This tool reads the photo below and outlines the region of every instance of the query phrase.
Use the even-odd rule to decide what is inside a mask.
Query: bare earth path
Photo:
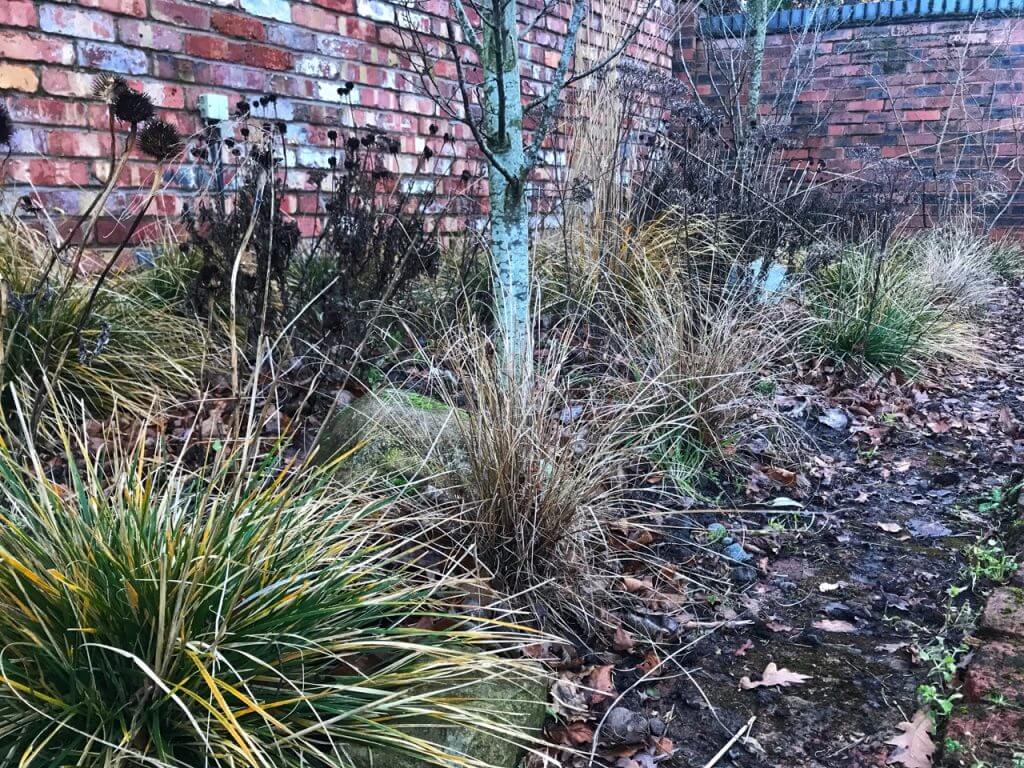
[[[755,715],[749,740],[741,740],[716,764],[721,768],[836,768],[886,765],[898,747],[887,744],[920,707],[919,686],[932,685],[938,698],[948,697],[963,680],[965,667],[983,644],[976,622],[1002,554],[988,539],[1004,541],[1010,554],[1020,554],[1012,523],[1024,517],[1013,499],[999,507],[993,495],[1024,465],[1024,291],[1008,291],[986,320],[986,348],[1003,369],[961,376],[941,387],[917,390],[905,386],[903,401],[863,388],[808,407],[805,420],[823,445],[810,473],[816,488],[801,515],[775,515],[770,525],[738,512],[762,531],[742,542],[753,555],[756,579],[725,599],[737,617],[754,623],[713,633],[677,658],[682,668],[659,682],[637,686],[629,705],[666,720],[675,751],[658,764],[701,768]],[[1004,733],[993,741],[964,730],[961,715],[947,745],[944,720],[935,736],[935,765],[968,765],[981,758],[989,768],[1013,768],[1014,746]],[[744,674],[757,682],[769,663],[811,677],[801,684],[740,689]],[[974,691],[976,709],[1015,711],[1011,689],[1003,703],[989,691]],[[640,676],[625,657],[616,664],[616,687],[623,691]],[[836,430],[818,423],[824,407],[840,407],[850,423]],[[943,673],[954,671],[943,655],[951,652],[957,676],[944,688]],[[743,530],[736,518],[721,519],[731,530]],[[951,705],[963,708],[965,700],[953,699]],[[912,754],[902,764],[914,766]]]

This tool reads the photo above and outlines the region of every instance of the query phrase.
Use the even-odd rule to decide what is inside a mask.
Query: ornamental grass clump
[[[852,371],[878,375],[896,371],[911,377],[946,362],[978,366],[985,360],[977,345],[979,331],[970,318],[987,291],[977,292],[978,286],[963,283],[965,258],[957,251],[934,250],[929,235],[922,241],[897,241],[885,249],[869,244],[843,246],[835,243],[835,259],[815,269],[805,287],[805,303],[814,320],[805,337],[810,352],[832,359]]]
[[[45,464],[31,451],[24,463],[0,440],[0,688],[0,764],[7,766],[114,765],[165,768],[329,768],[366,764],[384,753],[430,764],[484,768],[480,758],[450,751],[434,735],[458,728],[517,744],[528,742],[511,715],[503,720],[487,711],[470,684],[502,680],[512,700],[526,669],[499,655],[522,638],[512,628],[463,619],[453,612],[458,583],[419,567],[419,549],[381,525],[380,504],[332,480],[334,467],[316,470],[287,463],[278,453],[256,458],[245,440],[216,453],[201,470],[188,470],[180,459],[146,450],[143,437],[135,446],[95,453],[69,418],[61,424],[66,462]]]
[[[651,436],[648,456],[669,472],[676,484],[693,491],[710,464],[740,466],[749,463],[752,451],[785,461],[797,453],[799,440],[779,414],[763,384],[777,375],[794,356],[793,340],[802,325],[787,293],[764,295],[760,283],[742,278],[750,272],[721,251],[714,238],[687,244],[685,230],[667,228],[658,221],[640,229],[634,239],[641,253],[615,259],[615,266],[609,266],[597,301],[607,322],[611,365],[622,396],[645,402],[636,419]],[[650,243],[656,243],[655,258],[649,257]]]
[[[3,286],[0,307],[0,381],[4,410],[8,410],[16,393],[33,401],[47,386],[83,401],[91,416],[104,417],[116,407],[138,414],[198,395],[207,363],[218,358],[200,322],[181,313],[180,287],[173,266],[163,263],[152,269],[133,269],[111,275],[105,282],[92,284],[68,274],[69,267],[60,262],[52,263],[51,246],[38,232],[12,217],[0,217],[0,276]]]
[[[487,334],[471,324],[454,328],[437,345],[438,355],[427,356],[436,375],[435,392],[450,410],[443,431],[426,434],[409,426],[391,426],[412,453],[420,458],[429,477],[405,495],[430,537],[472,571],[482,573],[527,623],[582,639],[614,631],[606,608],[624,598],[615,585],[622,570],[656,560],[644,544],[623,541],[648,526],[660,511],[635,493],[636,461],[643,435],[631,427],[639,402],[615,403],[605,398],[594,377],[588,387],[585,374],[570,367],[572,329],[550,329],[535,374],[529,381],[512,382]]]

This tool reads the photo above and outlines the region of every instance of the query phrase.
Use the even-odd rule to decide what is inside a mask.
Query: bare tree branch
[[[570,77],[562,84],[562,88],[567,87],[603,69],[622,54],[638,35],[643,25],[647,20],[657,0],[648,0],[646,7],[633,26],[613,50],[601,60],[585,70]],[[523,110],[527,113],[545,104],[547,96],[533,100]],[[563,48],[563,56],[568,48]],[[582,0],[585,4],[587,0]]]
[[[475,142],[484,154],[489,164],[494,168],[511,183],[515,183],[515,176],[499,162],[492,152],[476,121],[472,117],[472,104],[462,63],[454,39],[453,30],[450,21],[446,21],[446,27],[448,34],[447,42],[456,68],[458,88],[463,102],[464,117],[462,121],[470,130]]]
[[[464,0],[449,0],[459,22],[466,43],[476,51],[478,55],[483,55],[483,51],[481,41],[471,23],[463,1]],[[452,37],[450,29],[448,37]]]
[[[579,32],[582,26],[584,16],[589,6],[589,0],[576,0],[570,20],[566,39],[552,83],[543,101],[544,109],[527,155],[525,173],[528,174],[536,165],[541,147],[551,129],[560,94],[566,85],[568,69],[575,52]]]

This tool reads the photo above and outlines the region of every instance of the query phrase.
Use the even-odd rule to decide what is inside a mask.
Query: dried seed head
[[[114,104],[118,96],[131,89],[123,76],[108,73],[104,73],[97,76],[93,81],[92,92],[94,97],[109,104]]]
[[[129,89],[117,94],[113,103],[115,115],[120,121],[134,125],[151,120],[155,114],[155,108],[150,98],[145,94]]]
[[[140,146],[142,151],[161,162],[166,162],[179,154],[184,147],[179,133],[173,126],[161,120],[153,120],[140,132]]]
[[[14,125],[8,109],[5,104],[0,103],[0,145],[9,145],[14,133]]]
[[[327,131],[327,137],[331,142],[335,142],[338,138],[338,134],[336,130],[331,129]]]

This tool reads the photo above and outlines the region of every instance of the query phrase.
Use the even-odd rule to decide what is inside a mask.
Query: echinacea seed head
[[[8,109],[5,104],[0,103],[0,145],[9,145],[14,133],[14,125]]]
[[[113,103],[114,113],[118,120],[133,125],[137,125],[151,120],[155,115],[155,109],[151,100],[146,94],[128,89],[117,94]]]
[[[92,93],[95,98],[112,105],[121,94],[131,90],[125,78],[120,75],[104,73],[99,75],[94,79],[92,87]]]
[[[140,133],[140,146],[142,151],[160,162],[166,162],[179,154],[183,148],[181,137],[176,128],[167,122],[160,120],[152,120]]]

